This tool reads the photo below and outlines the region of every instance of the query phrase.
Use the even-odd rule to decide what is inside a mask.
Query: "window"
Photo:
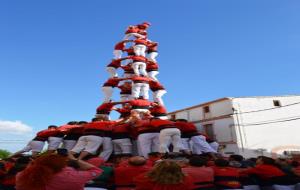
[[[204,114],[205,113],[209,113],[210,111],[210,110],[209,106],[207,106],[203,107]]]
[[[205,134],[212,140],[215,140],[215,136],[213,128],[213,124],[205,124],[207,125],[203,125],[204,130]]]
[[[273,100],[273,103],[275,107],[280,107],[281,105],[280,101],[278,100]]]

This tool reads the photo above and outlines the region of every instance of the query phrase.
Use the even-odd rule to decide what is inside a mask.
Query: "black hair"
[[[80,121],[79,120],[78,125],[87,124],[89,122],[84,121]]]
[[[75,121],[71,121],[66,124],[70,125],[75,125],[79,122]]]
[[[232,154],[234,155],[230,155],[229,159],[240,162],[244,160],[244,157],[242,155]]]
[[[50,125],[49,124],[48,129],[53,128],[57,128],[57,126],[55,125]]]
[[[226,167],[229,166],[229,161],[228,161],[224,159],[216,159],[214,162],[216,166],[222,167]]]
[[[269,165],[275,165],[275,160],[272,158],[264,156],[259,156],[258,159],[260,159],[264,164]]]
[[[205,157],[197,156],[191,156],[193,157],[189,158],[189,164],[192,166],[200,167],[206,165],[207,163],[207,159]]]

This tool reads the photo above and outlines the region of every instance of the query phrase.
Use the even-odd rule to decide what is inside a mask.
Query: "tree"
[[[0,149],[0,159],[2,159],[6,158],[10,155],[12,154],[10,152],[6,150]]]

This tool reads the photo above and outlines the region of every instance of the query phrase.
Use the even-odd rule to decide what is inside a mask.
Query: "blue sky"
[[[296,0],[253,0],[249,1],[233,0],[196,0],[184,1],[174,0],[134,1],[64,0],[41,1],[37,0],[1,0],[0,5],[0,88],[0,130],[2,121],[19,121],[34,131],[42,129],[51,124],[59,125],[72,120],[88,120],[95,114],[95,109],[101,101],[102,97],[100,86],[107,79],[108,75],[105,70],[105,65],[110,61],[114,44],[122,39],[126,26],[149,20],[153,24],[148,32],[151,40],[159,42],[159,56],[160,72],[158,76],[169,92],[164,97],[169,112],[178,109],[223,97],[299,94],[300,44],[300,2]],[[12,150],[24,145],[20,143],[3,144],[4,139],[20,139],[13,131],[8,135],[2,131],[0,137],[0,147]]]

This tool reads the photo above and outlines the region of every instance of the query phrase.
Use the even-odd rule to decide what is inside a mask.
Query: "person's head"
[[[161,184],[178,184],[182,182],[185,176],[184,175],[182,171],[180,166],[173,161],[168,160],[164,160],[155,165],[155,166],[147,175],[151,181]]]
[[[103,115],[97,115],[96,117],[92,119],[92,122],[101,121],[105,121],[109,120],[108,117],[109,116]]]
[[[76,121],[71,121],[66,124],[70,125],[77,125],[79,123]]]
[[[68,157],[55,154],[46,154],[37,158],[29,164],[27,168],[21,173],[20,173],[18,178],[17,179],[17,186],[23,187],[25,189],[31,189],[40,190],[44,189],[45,185],[49,182],[54,175],[60,172],[63,168],[67,166],[67,163]]]
[[[77,124],[81,126],[87,124],[89,122],[83,121],[79,121]]]
[[[145,165],[147,161],[144,157],[139,156],[135,156],[128,159],[129,166],[130,165],[135,166],[141,166]]]
[[[244,157],[240,155],[234,154],[229,156],[229,161],[233,161],[242,162],[244,159]]]
[[[228,161],[224,159],[216,159],[214,162],[216,166],[221,167],[228,167],[229,165],[229,161]]]
[[[269,157],[263,156],[259,156],[256,161],[256,164],[259,165],[263,164],[268,165],[275,165],[275,160]]]
[[[56,130],[58,127],[55,125],[49,125],[48,128],[50,130]]]
[[[131,109],[131,105],[129,103],[125,103],[123,106],[123,108],[127,109]]]
[[[207,163],[207,159],[205,157],[197,156],[193,156],[189,158],[189,164],[190,166],[201,167],[206,165]]]

